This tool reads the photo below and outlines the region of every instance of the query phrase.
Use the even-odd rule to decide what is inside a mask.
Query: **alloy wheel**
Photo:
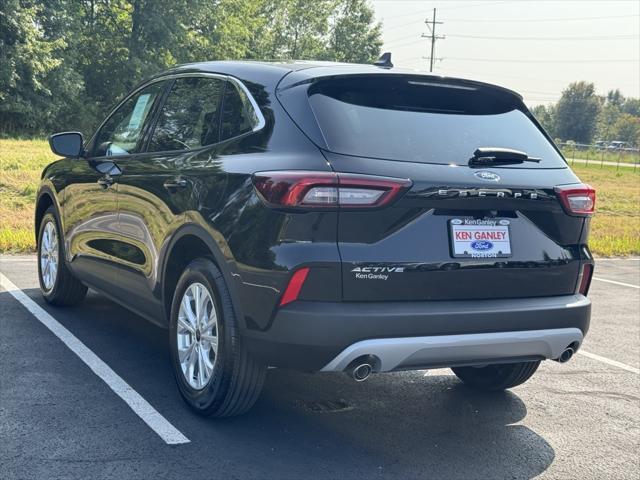
[[[40,266],[41,278],[44,290],[48,292],[52,290],[55,284],[59,264],[58,249],[58,236],[56,227],[52,221],[47,221],[42,236],[40,244]]]
[[[204,285],[196,282],[189,285],[182,297],[178,314],[177,329],[177,345],[180,365],[184,378],[191,387],[197,390],[203,389],[210,381],[218,355],[218,319],[216,309],[211,295]]]

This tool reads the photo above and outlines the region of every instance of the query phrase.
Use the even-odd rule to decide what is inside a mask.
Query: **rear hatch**
[[[392,301],[515,298],[574,294],[580,272],[581,245],[584,241],[586,217],[566,213],[557,188],[581,183],[514,92],[480,83],[434,77],[385,73],[330,76],[285,85],[277,96],[304,132],[320,147],[335,172],[411,180],[406,192],[391,204],[377,208],[345,208],[340,210],[337,240],[342,261],[343,299],[349,301]],[[490,161],[487,157],[498,156],[507,148],[506,158]]]

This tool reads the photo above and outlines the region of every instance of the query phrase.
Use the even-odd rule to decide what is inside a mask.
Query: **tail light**
[[[593,273],[593,264],[584,264],[582,267],[581,274],[579,280],[579,285],[578,292],[581,294],[586,296],[589,290],[590,285]]]
[[[309,272],[309,267],[305,267],[298,270],[293,274],[285,291],[280,300],[279,306],[281,307],[298,299],[298,297]]]
[[[363,175],[328,172],[294,171],[257,172],[253,177],[253,183],[262,200],[269,206],[276,208],[369,208],[380,207],[388,204],[413,185],[411,180]]]
[[[558,195],[563,206],[567,213],[571,215],[584,216],[589,216],[593,214],[595,210],[596,192],[591,186],[582,184],[584,185],[555,187],[555,190]]]

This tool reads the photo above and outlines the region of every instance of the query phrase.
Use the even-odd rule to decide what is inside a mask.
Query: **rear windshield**
[[[510,167],[540,168],[565,167],[565,163],[543,134],[524,112],[518,109],[512,96],[498,90],[482,89],[460,85],[435,83],[424,77],[401,76],[395,77],[360,76],[323,80],[312,84],[308,90],[309,101],[329,150],[342,154],[425,163],[466,165],[477,148],[486,147],[509,148],[526,152],[529,156],[543,159],[539,164],[527,163]]]

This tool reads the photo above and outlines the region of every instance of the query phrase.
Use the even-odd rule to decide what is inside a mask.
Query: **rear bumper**
[[[349,346],[325,366],[321,371],[343,371],[354,361],[362,356],[373,357],[375,370],[381,372],[417,368],[430,368],[516,362],[549,359],[557,359],[566,348],[571,346],[575,351],[583,341],[583,333],[576,328],[555,329],[524,331],[397,338],[364,340]]]
[[[495,300],[411,302],[339,303],[298,301],[287,306],[277,312],[268,331],[246,330],[245,337],[248,347],[257,358],[270,365],[308,371],[329,370],[340,370],[344,360],[354,351],[361,352],[363,346],[381,348],[396,352],[401,361],[391,360],[380,368],[385,370],[507,361],[513,359],[556,358],[564,348],[574,341],[581,342],[589,327],[591,303],[582,294],[553,297]],[[460,353],[465,351],[476,352],[465,356]],[[370,350],[363,354],[375,354]],[[570,328],[569,337],[564,336]]]

